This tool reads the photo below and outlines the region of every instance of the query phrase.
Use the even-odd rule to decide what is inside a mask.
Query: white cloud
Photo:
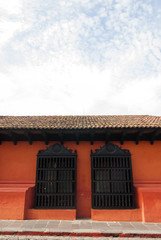
[[[24,0],[12,0],[14,1],[10,0],[7,0],[3,1],[5,0],[0,0],[0,11],[4,11],[8,14],[12,14],[16,15],[14,14],[19,14],[21,11],[22,5]]]
[[[160,34],[158,31],[158,25],[151,21],[154,13],[152,3],[141,0],[134,2],[128,0],[116,1],[90,0],[82,1],[74,0],[70,1],[62,0],[55,2],[48,0],[44,1],[40,0],[27,0],[23,1],[17,0],[12,3],[8,7],[9,1],[5,2],[0,11],[4,14],[0,22],[0,29],[1,33],[0,44],[1,57],[0,67],[7,69],[6,73],[1,70],[0,77],[1,86],[0,91],[0,114],[70,114],[127,114],[151,114],[161,114],[160,105],[160,94],[156,89],[160,89],[161,57],[161,50]],[[21,63],[17,61],[16,54],[20,55],[22,59]],[[158,12],[157,16],[161,21],[161,17]]]
[[[22,68],[14,68],[6,78],[5,78],[3,86],[0,90],[1,100],[0,105],[1,113],[8,114],[8,109],[15,111],[17,115],[19,111],[23,115],[24,113],[31,114],[35,111],[35,114],[43,114],[44,110],[48,114],[61,114],[61,112],[68,114],[72,114],[72,112],[76,114],[83,114],[83,111],[86,111],[88,105],[92,105],[96,98],[104,99],[109,90],[106,87],[109,82],[110,85],[110,75],[109,71],[102,73],[97,69],[90,69],[82,65],[71,65],[70,68],[64,68],[64,72],[62,72],[60,76],[59,68],[52,67],[52,64],[48,65],[34,67]],[[10,81],[10,74],[12,74],[14,81]],[[37,106],[38,102],[41,103],[41,109]],[[8,95],[4,94],[6,93],[8,87]],[[32,82],[30,77],[32,76]],[[3,78],[3,75],[0,76]],[[43,99],[45,100],[43,103]]]
[[[129,82],[119,79],[109,70],[101,71],[95,67],[96,68],[90,68],[83,65],[72,65],[67,69],[66,67],[60,75],[59,69],[54,68],[49,62],[47,65],[34,67],[12,69],[12,71],[8,76],[8,78],[1,75],[4,80],[3,86],[0,90],[0,107],[1,111],[0,114],[32,115],[73,114],[148,114],[153,114],[157,115],[161,114],[160,107],[161,102],[160,93],[161,88],[160,75],[154,78],[140,79],[136,79],[136,81],[129,81]],[[12,74],[14,81],[10,81],[10,74]]]
[[[16,32],[17,31],[21,28],[21,23],[19,22],[14,22],[10,20],[3,18],[1,18],[0,23],[0,45],[2,48],[3,44],[5,44]]]
[[[160,104],[161,106],[161,96],[159,92],[160,92],[161,88],[161,81],[160,83],[161,73],[160,75],[154,78],[141,79],[137,79],[134,83],[134,81],[126,83],[123,88],[120,88],[118,92],[115,86],[110,86],[112,91],[110,92],[112,93],[107,96],[107,98],[103,100],[99,100],[93,104],[92,108],[91,108],[90,112],[94,112],[96,113],[103,114],[103,112],[107,114],[122,114],[122,112],[126,113],[127,114],[144,114],[161,115]]]

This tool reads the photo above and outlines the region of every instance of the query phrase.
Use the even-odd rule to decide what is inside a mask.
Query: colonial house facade
[[[102,221],[130,221],[161,222],[161,117],[144,115],[127,116],[0,116],[0,219],[53,219],[72,220],[81,218],[85,218]]]

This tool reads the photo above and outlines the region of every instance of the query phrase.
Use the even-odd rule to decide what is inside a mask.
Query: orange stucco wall
[[[50,214],[50,218],[56,219],[58,215],[65,219],[70,215],[70,219],[77,217],[78,218],[89,218],[91,217],[96,220],[125,220],[152,221],[161,222],[161,218],[158,215],[158,209],[161,209],[161,141],[155,141],[153,146],[148,142],[143,141],[136,145],[135,142],[126,142],[121,146],[119,142],[112,142],[125,149],[129,149],[131,153],[132,157],[133,176],[136,195],[136,202],[138,209],[132,210],[120,210],[117,214],[118,218],[116,219],[116,215],[115,210],[91,210],[91,168],[90,151],[97,149],[104,145],[104,142],[96,142],[92,145],[88,142],[80,142],[78,146],[75,142],[65,142],[63,145],[70,149],[77,150],[77,210],[71,210],[69,215],[66,210],[62,210],[60,214],[54,210]],[[35,142],[31,145],[27,142],[18,142],[17,146],[11,142],[3,142],[0,146],[0,219],[18,219],[49,218],[48,214],[44,215],[43,210],[39,211],[33,210],[34,189],[36,173],[36,155],[40,149],[45,149],[48,147],[42,142]],[[54,142],[50,142],[49,145],[56,143]]]

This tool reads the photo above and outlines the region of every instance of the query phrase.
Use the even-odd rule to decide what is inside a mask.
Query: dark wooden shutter
[[[97,209],[127,209],[134,208],[134,202],[133,179],[132,174],[131,155],[128,150],[123,150],[117,146],[113,144],[109,144],[96,151],[94,154],[91,150],[91,160],[92,182],[92,208]]]
[[[63,146],[59,144],[55,144],[44,150],[39,151],[37,158],[37,164],[36,185],[35,204],[35,208],[49,209],[53,208],[54,209],[60,208],[61,209],[67,208],[68,209],[76,208],[76,163],[77,157],[76,152],[72,154],[72,150],[69,150]]]

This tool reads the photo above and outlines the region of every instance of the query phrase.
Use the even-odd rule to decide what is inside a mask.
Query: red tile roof
[[[89,129],[98,128],[96,129],[103,128],[154,128],[161,128],[161,116],[137,115],[112,115],[114,116],[106,115],[100,115],[96,116],[92,115],[90,116],[0,116],[0,129],[9,129],[7,128],[14,129]]]

